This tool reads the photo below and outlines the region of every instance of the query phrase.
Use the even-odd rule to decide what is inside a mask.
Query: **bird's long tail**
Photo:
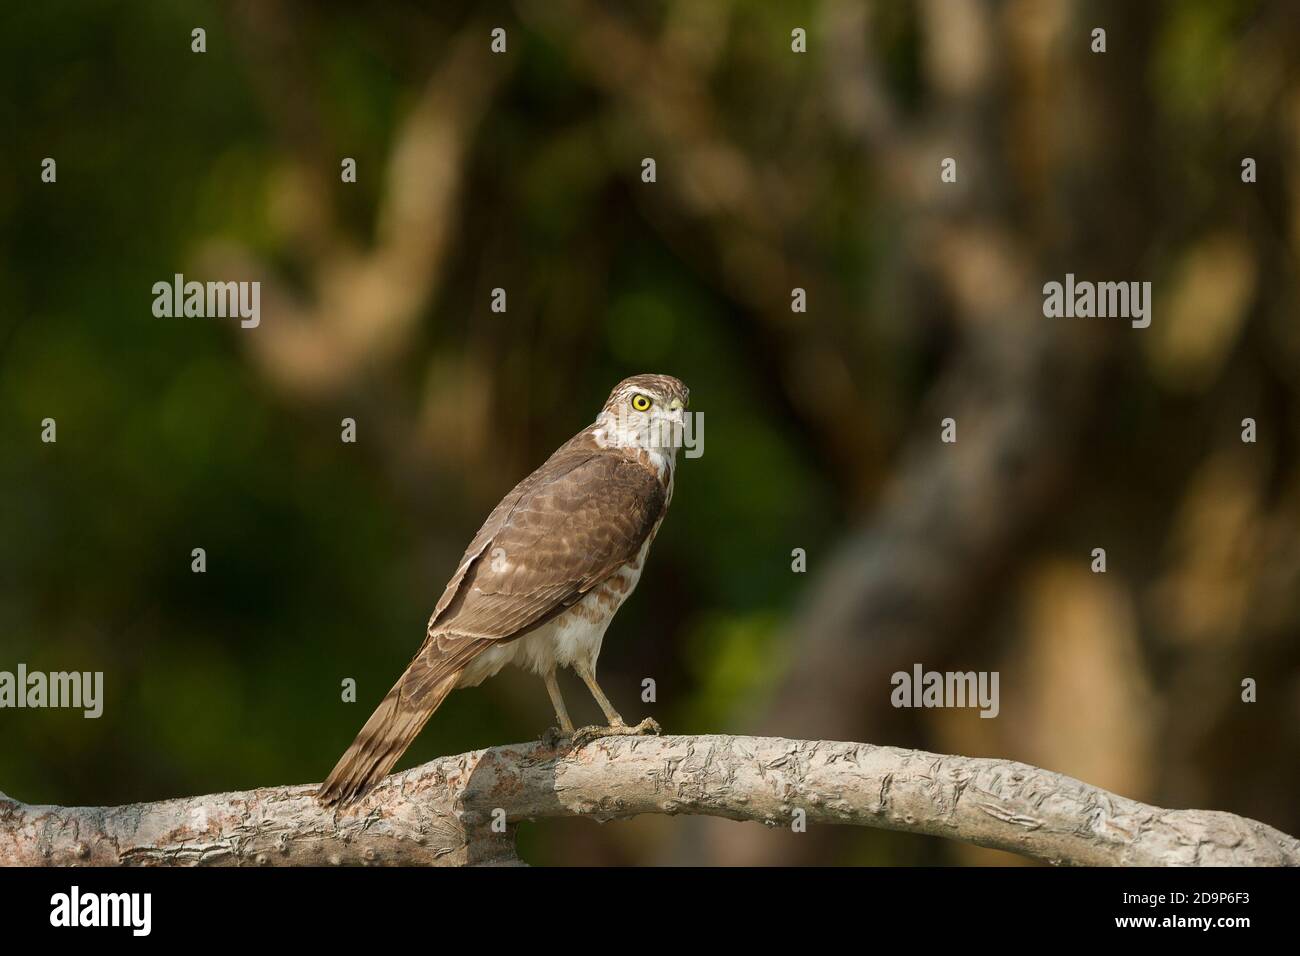
[[[361,798],[383,779],[454,687],[461,669],[445,659],[431,661],[423,647],[374,712],[317,792],[317,798],[326,805],[350,803]]]

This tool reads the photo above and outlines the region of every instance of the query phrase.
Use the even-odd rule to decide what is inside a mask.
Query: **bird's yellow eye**
[[[632,397],[631,405],[636,411],[644,412],[650,409],[652,403],[650,398],[643,394],[637,394]]]

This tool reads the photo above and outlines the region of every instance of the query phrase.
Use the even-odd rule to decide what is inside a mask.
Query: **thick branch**
[[[809,824],[855,824],[958,839],[1062,865],[1300,865],[1300,841],[1261,823],[1225,812],[1161,809],[1123,798],[1065,776],[1011,761],[943,755],[864,744],[729,735],[599,739],[576,751],[557,751],[538,743],[509,745],[436,760],[391,777],[351,811],[335,813],[319,807],[308,784],[107,808],[68,808],[23,805],[0,794],[0,865],[245,865],[358,864],[464,865],[517,863],[512,828],[522,820],[571,816],[617,819],[643,813],[704,814],[787,827],[801,809]],[[494,832],[494,820],[505,820],[504,832]]]

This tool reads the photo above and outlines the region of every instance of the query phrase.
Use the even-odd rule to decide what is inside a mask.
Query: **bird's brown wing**
[[[449,585],[429,622],[429,636],[442,634],[499,639],[516,637],[539,625],[635,557],[665,508],[666,494],[655,473],[617,453],[591,453],[580,448],[554,457],[531,477],[516,500],[495,510],[462,561],[463,572]]]
[[[600,449],[581,435],[557,451],[547,462],[519,485],[497,506],[471,543],[431,617],[424,644],[323,785],[319,794],[325,802],[358,798],[386,774],[453,687],[466,664],[497,642],[515,640],[559,614],[637,555],[665,508],[667,494],[655,473],[615,452]]]

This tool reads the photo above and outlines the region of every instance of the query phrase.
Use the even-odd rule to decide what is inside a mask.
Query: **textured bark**
[[[1160,809],[1118,796],[1060,774],[1009,761],[944,755],[855,743],[792,740],[768,737],[672,736],[603,738],[575,751],[558,751],[538,743],[512,745],[442,758],[388,778],[351,811],[331,812],[316,804],[313,785],[279,787],[109,808],[69,808],[24,805],[0,794],[0,865],[432,865],[517,864],[512,830],[522,820],[574,816],[610,820],[644,813],[703,814],[787,827],[801,809],[809,824],[854,824],[952,838],[1066,865],[1300,865],[1300,841],[1263,824],[1225,812]],[[493,819],[505,820],[504,832],[494,832]]]

